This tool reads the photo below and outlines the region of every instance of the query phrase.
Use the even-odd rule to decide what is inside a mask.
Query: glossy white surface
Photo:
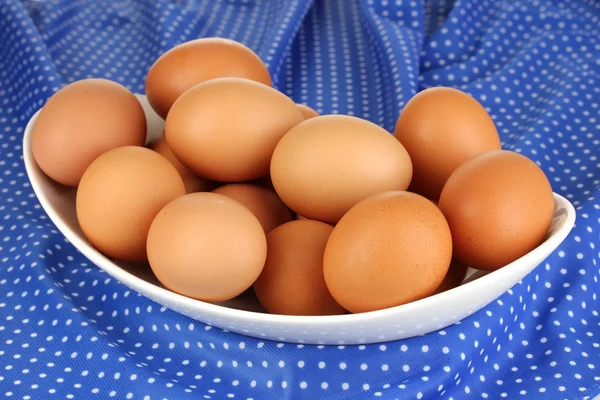
[[[132,264],[109,259],[93,248],[80,230],[75,213],[75,189],[66,188],[54,182],[43,173],[36,164],[31,151],[31,132],[37,117],[37,112],[29,122],[25,130],[23,147],[26,169],[33,188],[42,206],[55,225],[76,248],[95,265],[127,286],[158,303],[197,320],[231,331],[260,338],[299,343],[318,344],[360,344],[395,340],[425,334],[448,326],[472,314],[500,296],[529,273],[557,248],[572,229],[575,219],[575,210],[568,200],[555,193],[555,215],[546,240],[537,248],[521,258],[497,271],[488,274],[469,270],[462,285],[446,292],[409,304],[369,313],[334,316],[303,317],[264,314],[252,294],[246,294],[228,302],[217,304],[206,303],[176,294],[163,288],[154,276],[147,264]],[[148,141],[157,136],[163,130],[164,122],[150,108],[144,96],[137,95],[146,112],[148,123]]]

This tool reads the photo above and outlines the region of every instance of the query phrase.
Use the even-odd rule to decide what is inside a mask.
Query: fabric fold
[[[0,2],[0,339],[0,393],[15,398],[39,398],[230,399],[368,399],[447,399],[480,398],[591,399],[600,392],[600,317],[598,313],[600,186],[600,3],[580,0],[522,1],[312,0],[61,1],[7,0]],[[405,103],[422,88],[443,85],[461,88],[482,103],[493,117],[505,148],[524,153],[544,169],[556,192],[566,196],[578,209],[578,221],[570,236],[542,265],[494,302],[458,324],[427,335],[389,343],[355,346],[314,346],[264,341],[213,328],[156,304],[114,280],[79,254],[49,221],[32,193],[21,158],[23,129],[31,116],[64,84],[92,76],[115,80],[137,93],[143,93],[146,73],[159,54],[182,42],[204,36],[230,37],[249,46],[267,63],[277,89],[323,113],[343,113],[367,119],[391,131]]]

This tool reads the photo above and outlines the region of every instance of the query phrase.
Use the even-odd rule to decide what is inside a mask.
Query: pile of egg
[[[76,188],[76,217],[90,244],[110,258],[133,262],[146,262],[163,286],[177,293],[208,302],[219,302],[234,298],[251,288],[264,309],[271,313],[298,315],[325,315],[366,312],[408,303],[460,285],[467,266],[488,271],[499,269],[534,249],[543,241],[554,213],[553,193],[547,178],[536,164],[521,154],[503,150],[494,122],[484,107],[468,94],[452,88],[438,87],[420,91],[403,108],[393,134],[369,121],[346,115],[322,115],[273,88],[268,69],[256,54],[240,43],[220,38],[203,38],[178,45],[158,58],[147,73],[146,94],[151,107],[165,120],[165,131],[157,141],[146,143],[146,119],[140,103],[126,87],[105,79],[84,79],[65,86],[51,97],[40,113],[31,135],[34,158],[44,173],[60,184]]]

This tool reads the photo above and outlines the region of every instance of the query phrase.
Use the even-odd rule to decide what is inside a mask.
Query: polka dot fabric
[[[326,399],[501,399],[593,399],[600,391],[600,319],[599,315],[600,205],[600,3],[588,0],[542,1],[435,0],[309,0],[65,1],[3,0],[0,11],[0,396],[19,399],[89,398],[154,399]],[[524,153],[544,168],[556,191],[568,197],[578,208],[577,225],[563,245],[530,275],[489,306],[456,325],[425,336],[383,344],[323,347],[262,341],[208,327],[155,304],[106,275],[75,250],[46,217],[29,185],[21,157],[23,128],[28,120],[62,84],[88,77],[104,77],[122,83],[135,92],[143,92],[146,71],[162,52],[181,42],[206,35],[234,38],[252,47],[267,63],[278,89],[324,113],[344,113],[363,117],[391,130],[403,105],[420,89],[438,85],[455,86],[475,96],[491,112],[506,148]]]

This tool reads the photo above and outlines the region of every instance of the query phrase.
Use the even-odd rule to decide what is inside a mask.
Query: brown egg
[[[108,256],[127,261],[146,261],[146,239],[151,222],[163,206],[176,198],[185,194],[184,184],[176,169],[166,159],[155,152],[143,147],[127,146],[108,151],[96,159],[84,173],[76,194],[76,210],[79,223],[86,237],[98,250]]]
[[[501,145],[497,130],[492,119],[482,105],[469,95],[456,89],[443,87],[437,87],[424,90],[412,98],[405,106],[397,122],[394,134],[407,150],[413,163],[413,176],[409,190],[434,200],[438,200],[444,184],[453,171],[463,162],[476,155],[491,150],[499,150]]]
[[[269,86],[272,84],[270,75],[268,70],[262,61],[251,49],[240,43],[225,38],[202,38],[183,43],[171,49],[158,58],[149,70],[146,80],[146,94],[152,107],[161,117],[165,118],[176,99],[188,89],[197,84],[212,79],[222,77],[238,77],[253,80]]]
[[[181,163],[174,155],[169,147],[168,143],[167,143],[163,132],[159,139],[154,142],[150,145],[150,148],[165,157],[178,171],[184,183],[187,193],[209,191],[213,189],[215,185],[215,183],[197,176]]]
[[[313,118],[319,116],[319,113],[310,107],[306,105],[302,104],[297,104],[305,119],[308,119]]]
[[[253,284],[262,271],[266,259],[267,245],[264,232],[259,222],[250,211],[239,203],[223,195],[207,192],[199,192],[185,195],[171,202],[160,211],[151,225],[147,243],[149,263],[158,280],[166,287],[175,292],[193,298],[213,302],[229,300],[241,294]]]
[[[126,88],[118,83],[102,79],[84,79],[65,86],[51,97],[41,111],[32,131],[32,151],[36,162],[45,174],[59,183],[73,187],[78,185],[84,172],[94,159],[110,149],[128,145],[142,146],[146,138],[146,121],[143,109],[136,97]]]
[[[264,269],[254,285],[255,293],[260,303],[269,313],[293,315],[333,315],[346,313],[344,309],[333,299],[326,286],[323,275],[323,255],[327,241],[333,229],[330,225],[321,222],[304,220],[288,222],[276,228],[267,235],[267,245],[268,249],[267,258]]]
[[[459,262],[452,258],[449,269],[445,277],[442,282],[435,291],[434,294],[442,293],[443,292],[452,289],[461,285],[465,277],[467,269],[467,266]]]
[[[293,219],[290,211],[278,197],[274,191],[258,185],[248,184],[228,184],[213,190],[213,193],[224,195],[240,203],[250,210],[259,221],[265,232],[268,233],[276,227]]]
[[[439,206],[446,217],[452,232],[455,258],[473,268],[484,270],[496,270],[521,257],[539,245],[546,235],[554,213],[554,200],[551,186],[543,171],[532,161],[523,155],[509,151],[497,150],[478,155],[462,164],[449,178],[440,197]]]
[[[328,241],[324,255],[324,277],[330,293],[342,307],[354,313],[372,311],[405,304],[431,295],[442,282],[449,268],[452,255],[452,241],[449,227],[442,213],[432,202],[417,194],[401,191],[389,191],[372,196],[355,205],[337,224]]]
[[[289,129],[304,120],[302,114],[294,102],[285,95],[270,87],[246,79],[234,78],[220,78],[202,83],[184,93],[174,104],[166,120],[166,139],[176,157],[186,166],[198,175],[208,179],[224,182],[239,182],[257,179],[269,175],[269,165],[273,151],[281,138]]]
[[[412,174],[411,160],[403,146],[389,133],[375,124],[355,117],[340,115],[327,115],[309,119],[292,128],[281,140],[276,148],[271,161],[271,178],[276,191],[285,204],[294,211],[309,219],[335,223],[354,205],[370,195],[388,190],[403,190],[408,187]]]

